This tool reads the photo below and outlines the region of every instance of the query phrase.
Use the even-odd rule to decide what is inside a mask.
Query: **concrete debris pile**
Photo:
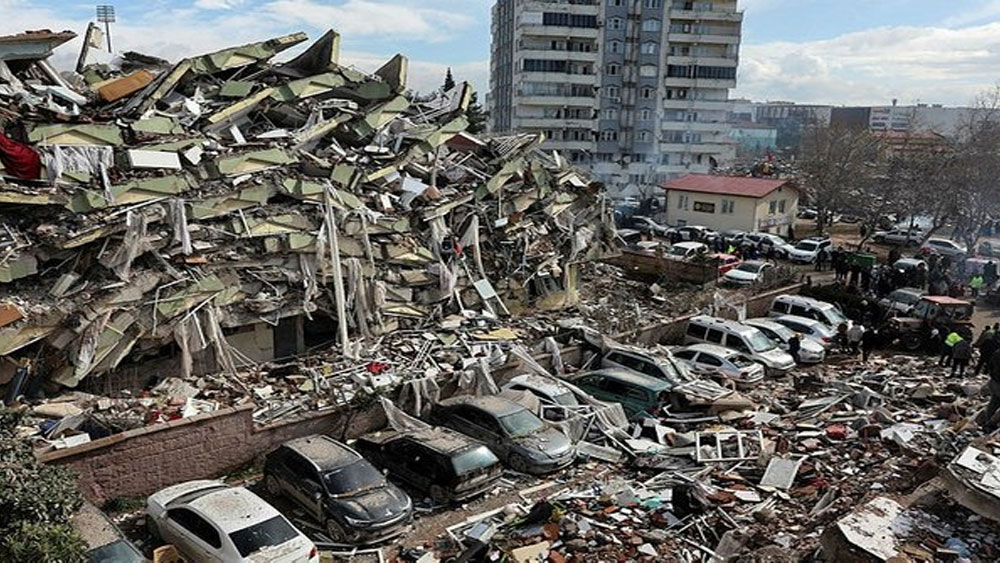
[[[407,59],[399,54],[370,75],[338,64],[340,36],[332,30],[286,63],[271,63],[273,56],[308,40],[302,32],[172,62],[136,53],[112,54],[100,50],[100,30],[93,25],[87,32],[76,73],[58,74],[46,61],[54,48],[75,35],[44,31],[0,38],[0,119],[4,123],[0,225],[0,383],[20,382],[12,395],[27,394],[39,379],[73,388],[86,378],[133,370],[143,377],[221,373],[233,377],[243,368],[337,342],[344,357],[360,357],[379,338],[431,328],[481,327],[523,309],[557,309],[577,303],[578,265],[609,250],[615,236],[598,187],[568,167],[560,155],[542,153],[537,135],[478,138],[466,132],[471,89],[466,83],[421,99],[406,94]],[[181,369],[157,374],[156,359],[180,360]],[[30,378],[15,377],[25,359],[31,359]]]
[[[717,561],[750,554],[757,560],[796,561],[819,554],[826,561],[992,561],[1000,557],[1000,511],[1000,440],[981,436],[974,421],[984,402],[979,393],[985,377],[949,378],[934,360],[903,356],[872,360],[865,364],[846,358],[783,378],[772,378],[747,393],[757,407],[719,412],[666,414],[633,422],[620,446],[624,461],[620,469],[605,470],[602,478],[580,479],[536,505],[471,517],[439,542],[437,555],[450,556],[477,549],[518,560],[577,561],[596,556],[601,560],[676,561]],[[546,511],[546,518],[525,521],[524,513],[541,511]]]

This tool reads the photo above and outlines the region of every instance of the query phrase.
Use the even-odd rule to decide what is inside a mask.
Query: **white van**
[[[779,348],[776,344],[757,329],[737,322],[704,315],[692,317],[688,323],[685,336],[685,344],[702,343],[718,344],[742,353],[764,366],[768,373],[786,373],[795,367],[795,362],[792,356]]]
[[[835,305],[804,296],[786,294],[775,297],[768,315],[772,317],[778,317],[789,315],[813,319],[826,325],[835,331],[841,323],[845,323],[850,327],[852,323]]]

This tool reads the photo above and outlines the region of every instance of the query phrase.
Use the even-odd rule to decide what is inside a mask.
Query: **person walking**
[[[793,358],[797,365],[800,361],[801,339],[802,337],[800,333],[795,333],[788,341],[788,352]]]
[[[978,298],[981,289],[984,287],[985,283],[983,276],[976,274],[971,279],[969,282],[969,286],[971,290],[972,298],[974,299]]]
[[[980,336],[975,345],[979,350],[979,358],[975,370],[976,375],[983,373],[984,368],[988,368],[988,363],[998,349],[997,333],[995,327],[988,326]]]
[[[828,257],[827,249],[822,247],[817,254],[815,266],[815,271],[820,272],[824,271]]]
[[[860,323],[855,323],[848,329],[847,334],[848,342],[851,355],[856,356],[858,353],[864,335],[866,331],[864,325]]]
[[[957,371],[959,377],[963,377],[965,370],[968,365],[972,352],[972,348],[968,340],[962,339],[954,344],[952,348],[952,359],[951,376],[954,377]]]
[[[861,343],[862,357],[862,361],[866,363],[877,342],[878,333],[877,329],[871,329],[864,332]]]
[[[964,340],[961,335],[954,331],[950,331],[945,338],[941,349],[941,353],[938,366],[950,366],[953,358],[953,351],[955,344]]]

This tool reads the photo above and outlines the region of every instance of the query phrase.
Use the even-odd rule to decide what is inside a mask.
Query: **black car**
[[[360,452],[375,465],[388,471],[390,476],[418,490],[425,492],[437,503],[457,502],[464,501],[492,489],[502,474],[502,467],[499,460],[488,447],[457,432],[444,428],[430,428],[411,432],[383,431],[362,436],[355,445]]]
[[[336,542],[353,543],[371,543],[397,535],[412,520],[412,502],[406,493],[391,483],[370,463],[354,450],[326,436],[311,436],[288,442],[267,456],[264,471],[266,489],[271,495],[289,497],[325,526],[328,535]]]
[[[483,442],[512,469],[525,473],[545,473],[555,471],[572,463],[575,457],[575,449],[566,435],[518,403],[496,396],[461,396],[439,401],[432,412],[432,420],[437,424],[448,427]]]

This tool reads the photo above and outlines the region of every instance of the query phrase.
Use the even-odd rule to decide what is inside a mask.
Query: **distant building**
[[[666,191],[666,222],[672,226],[701,225],[720,231],[735,230],[768,232],[787,236],[789,227],[793,224],[797,213],[800,192],[790,180],[689,174],[663,183],[663,187]]]
[[[731,123],[730,136],[737,144],[736,150],[738,158],[754,158],[763,156],[776,150],[777,144],[777,128],[773,126],[743,121]]]
[[[945,107],[941,105],[918,104],[911,106],[869,106],[832,108],[830,126],[865,128],[875,131],[908,132],[927,132],[939,134],[948,137],[953,137],[961,134],[964,127],[970,122],[977,110],[969,107]]]
[[[737,10],[737,0],[692,1],[676,0],[496,0],[492,10],[491,76],[489,101],[492,132],[542,132],[546,138],[543,148],[560,150],[572,164],[587,169],[613,191],[653,188],[666,179],[690,172],[707,172],[734,159],[735,147],[729,136],[729,90],[735,87],[743,14]]]

